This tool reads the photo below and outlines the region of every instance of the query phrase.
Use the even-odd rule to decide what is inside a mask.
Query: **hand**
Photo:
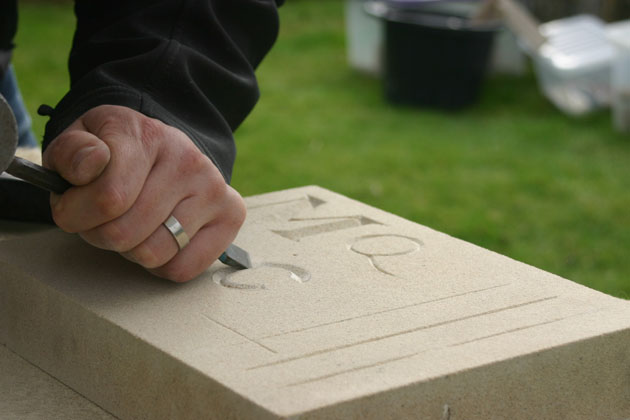
[[[54,221],[65,231],[79,234],[86,241],[96,247],[116,251],[126,258],[139,264],[158,276],[179,282],[190,280],[198,275],[214,262],[233,240],[245,218],[245,207],[241,196],[225,182],[219,171],[210,159],[202,153],[182,131],[128,108],[120,106],[102,105],[88,111],[52,141],[43,156],[43,164],[57,172],[75,186],[61,195],[51,194],[51,205]],[[190,243],[181,251],[171,234],[162,224],[171,214],[178,219],[190,238]]]

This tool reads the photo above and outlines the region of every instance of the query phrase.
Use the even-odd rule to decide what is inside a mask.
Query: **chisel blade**
[[[230,244],[226,250],[219,258],[221,262],[227,265],[241,269],[247,269],[252,267],[251,261],[248,252],[234,244]]]

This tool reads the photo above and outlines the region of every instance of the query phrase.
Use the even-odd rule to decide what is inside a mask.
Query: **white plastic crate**
[[[623,21],[607,25],[606,32],[608,38],[614,46],[616,51],[615,57],[612,63],[611,78],[612,98],[611,102],[613,118],[613,123],[616,129],[623,132],[630,132],[630,21]]]
[[[588,15],[580,15],[546,23],[539,26],[539,31],[546,39],[537,51],[532,52],[540,87],[547,98],[566,114],[581,115],[598,108],[608,106],[611,100],[610,77],[610,66],[616,52],[606,37],[605,24],[598,18]]]

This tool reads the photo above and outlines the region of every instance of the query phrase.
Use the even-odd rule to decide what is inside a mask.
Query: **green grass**
[[[613,132],[608,111],[579,120],[563,116],[539,94],[533,75],[521,78],[496,77],[487,81],[480,104],[463,112],[451,113],[394,107],[384,102],[380,82],[357,74],[346,65],[342,1],[292,1],[281,9],[282,26],[280,40],[258,70],[263,99],[236,134],[239,152],[233,183],[243,196],[309,184],[318,184],[367,203],[610,294],[630,299],[630,136]],[[68,86],[65,65],[73,19],[69,5],[48,6],[24,4],[15,62],[29,108],[33,111],[41,101],[54,104]],[[41,135],[43,125],[36,116],[36,130]]]
[[[36,115],[37,108],[43,103],[54,106],[69,87],[69,79],[67,69],[67,61],[72,39],[75,20],[72,10],[72,3],[30,3],[21,2],[19,10],[18,34],[15,41],[16,45],[13,58],[13,62],[25,101],[33,119],[33,128],[39,139],[43,136],[46,119]]]

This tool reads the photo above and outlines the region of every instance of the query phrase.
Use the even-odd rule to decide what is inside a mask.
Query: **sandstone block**
[[[248,218],[235,243],[251,253],[254,269],[236,271],[217,262],[195,281],[177,285],[153,277],[116,254],[91,248],[76,237],[56,230],[0,242],[0,342],[116,416],[125,419],[323,418],[530,419],[630,419],[630,303],[604,294],[318,187],[305,187],[247,198]]]
[[[0,418],[5,419],[34,420],[53,420],[57,419],[72,420],[116,420],[112,416],[50,376],[9,350],[0,344]]]

